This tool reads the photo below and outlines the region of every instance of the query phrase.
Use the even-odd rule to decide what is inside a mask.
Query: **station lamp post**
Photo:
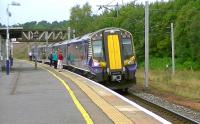
[[[10,71],[10,67],[9,52],[9,46],[10,42],[9,33],[9,18],[11,15],[10,11],[9,13],[9,8],[10,4],[12,6],[20,6],[20,3],[16,2],[13,1],[13,2],[7,5],[7,10],[6,8],[7,14],[7,31],[6,35],[7,33],[6,38],[6,73],[8,76]]]

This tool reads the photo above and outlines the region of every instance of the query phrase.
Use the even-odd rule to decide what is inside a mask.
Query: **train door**
[[[104,43],[106,56],[107,70],[109,72],[113,73],[118,72],[122,72],[123,70],[123,60],[122,49],[121,36],[119,31],[109,30],[105,32],[104,33]]]

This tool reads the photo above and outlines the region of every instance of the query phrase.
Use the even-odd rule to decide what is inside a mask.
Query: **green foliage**
[[[92,30],[93,24],[92,25],[93,19],[91,15],[92,14],[91,7],[87,2],[82,8],[78,5],[72,8],[71,10],[70,23],[70,27],[76,30],[76,34],[78,35],[82,35],[86,33],[88,33]]]
[[[152,68],[165,68],[166,64],[170,64],[169,58],[171,58],[171,50],[170,23],[174,23],[176,60],[176,64],[178,69],[200,69],[200,29],[200,4],[199,0],[171,0],[168,2],[159,2],[151,3],[149,8],[150,12],[150,35],[149,39],[151,60],[150,64]],[[80,36],[87,33],[92,32],[99,29],[107,27],[120,27],[126,29],[132,33],[135,45],[137,58],[138,63],[144,63],[144,5],[140,4],[136,4],[133,2],[123,6],[119,8],[119,12],[118,17],[115,9],[109,10],[105,10],[102,14],[98,15],[92,15],[91,6],[87,3],[81,7],[78,5],[71,8],[70,19],[69,21],[55,22],[50,23],[45,21],[37,22],[28,22],[23,25],[25,29],[64,29],[66,30],[68,26],[76,30],[76,36]]]
[[[182,64],[183,68],[190,68],[192,67],[196,69],[199,68],[200,58],[200,42],[197,41],[200,41],[200,30],[199,32],[200,26],[200,21],[199,23],[200,15],[200,5],[199,1],[198,1],[193,0],[188,2],[179,10],[182,10],[178,13],[178,17],[176,21],[175,34],[176,48],[177,54],[176,54],[179,59],[182,60],[180,64]]]
[[[4,24],[3,26],[0,22],[0,27],[6,27]]]
[[[182,58],[180,58],[176,60],[176,68],[180,70],[186,69],[189,70],[199,70],[200,66],[198,62],[194,61],[190,58],[186,59]]]
[[[69,25],[69,21],[63,21],[59,22],[55,21],[51,23],[50,23],[46,21],[39,21],[41,22],[31,21],[33,22],[28,22],[23,24],[15,25],[13,26],[24,26],[22,27],[26,30],[30,30],[28,29],[33,30],[35,29],[40,30],[46,30],[50,29],[57,30],[66,30]]]
[[[170,68],[171,68],[171,58],[166,58],[168,57],[162,58],[157,58],[153,57],[151,58],[150,59],[150,66],[149,64],[150,69],[163,70]],[[139,64],[139,67],[144,67],[144,62],[142,62],[137,64]]]

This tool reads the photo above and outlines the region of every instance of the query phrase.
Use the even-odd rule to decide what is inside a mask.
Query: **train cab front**
[[[132,37],[130,33],[125,31],[117,30],[108,30],[104,32],[104,43],[106,58],[107,68],[107,72],[110,76],[110,80],[113,81],[121,82],[126,81],[124,82],[133,81],[135,84],[136,79],[135,77],[136,65],[134,52],[134,48],[132,40]]]
[[[108,83],[116,86],[116,84],[119,85],[119,88],[111,88],[114,89],[121,89],[120,85],[126,88],[127,87],[129,87],[124,84],[131,84],[135,83],[136,80],[135,75],[136,68],[135,57],[133,49],[134,49],[131,35],[129,32],[118,30],[120,29],[108,29],[110,30],[105,30],[100,34],[101,36],[99,40],[94,40],[92,41],[93,53],[93,61],[92,63],[94,68],[96,65],[96,71],[94,72],[96,76],[97,81],[102,82],[110,82]],[[99,38],[95,38],[93,39],[97,39]]]

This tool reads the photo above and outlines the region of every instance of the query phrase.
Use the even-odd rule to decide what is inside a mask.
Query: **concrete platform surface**
[[[38,68],[36,71],[34,68],[34,63],[26,61],[15,61],[14,66],[9,76],[4,73],[1,73],[0,78],[0,124],[85,124],[83,123],[92,124],[114,124],[112,123],[121,124],[158,124],[162,123],[169,124],[171,123],[169,122],[131,101],[127,99],[115,92],[97,83],[79,75],[73,73],[66,70],[62,70],[62,73],[49,66],[44,64],[38,64]]]
[[[85,121],[81,114],[78,110],[65,88],[61,85],[59,81],[48,72],[40,68],[37,70],[35,70],[33,65],[27,63],[22,61],[16,61],[14,65],[9,76],[1,72],[0,79],[0,124],[84,124]],[[82,100],[88,101],[86,97],[86,100],[83,95]],[[104,119],[108,121],[107,123],[113,123],[108,119]]]

